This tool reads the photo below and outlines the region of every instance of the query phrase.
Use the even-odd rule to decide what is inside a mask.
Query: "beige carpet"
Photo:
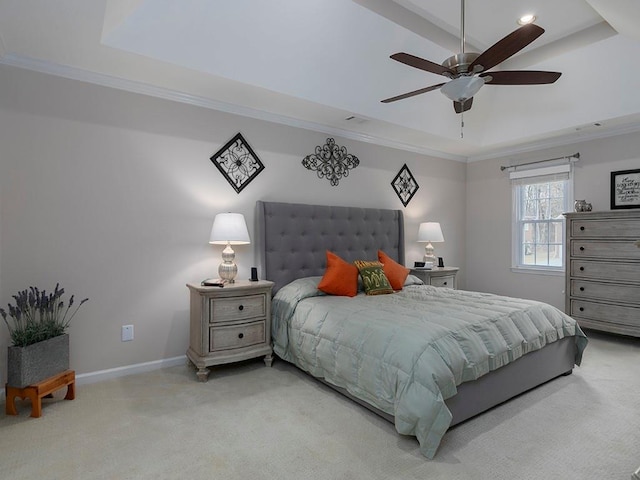
[[[78,387],[75,401],[63,401],[63,390],[52,400],[45,400],[41,419],[29,418],[29,402],[19,403],[19,417],[0,416],[0,479],[466,479],[560,479],[629,480],[640,463],[640,340],[588,333],[592,340],[586,351],[583,365],[567,377],[562,377],[448,431],[434,461],[421,457],[415,438],[399,436],[391,424],[341,396],[282,361],[274,361],[274,368],[267,368],[260,360],[214,369],[208,383],[197,383],[194,371],[187,367],[174,367]]]

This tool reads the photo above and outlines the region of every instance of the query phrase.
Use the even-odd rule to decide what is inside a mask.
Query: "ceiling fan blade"
[[[524,71],[501,71],[489,72],[478,75],[481,77],[489,77],[485,82],[486,84],[503,85],[524,85],[547,84],[553,83],[561,76],[561,72],[537,71]]]
[[[410,92],[400,95],[382,100],[381,103],[389,103],[411,97],[428,92],[434,90],[438,89],[444,85],[444,82],[439,84],[435,85]]]
[[[430,61],[404,52],[396,53],[390,56],[390,58],[397,61],[416,68],[433,73],[446,76],[452,78],[456,73],[448,68]]]
[[[507,59],[528,45],[544,33],[544,29],[534,24],[528,24],[519,28],[500,40],[484,52],[473,61],[469,67],[469,72],[477,65],[482,67],[482,71],[486,71]]]
[[[470,110],[472,106],[473,101],[473,97],[472,97],[462,102],[454,101],[453,103],[455,112],[457,113],[461,113]]]

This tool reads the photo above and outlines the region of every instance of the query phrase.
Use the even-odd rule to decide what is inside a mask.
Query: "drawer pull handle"
[[[579,307],[579,311],[583,312],[584,311],[584,307]]]
[[[584,245],[583,247],[582,245],[579,249],[581,250],[579,251],[584,251],[585,249]]]
[[[245,336],[244,335],[243,333],[239,333],[238,336],[239,339],[241,339]]]
[[[585,229],[584,225],[583,227],[582,225],[580,228],[581,231],[584,231]]]
[[[578,288],[581,290],[579,291],[583,291],[586,289],[583,287]]]
[[[447,284],[446,280],[444,283],[443,281],[443,285],[447,285]]]
[[[243,305],[239,305],[238,309],[241,311],[245,308],[244,307]]]
[[[580,269],[580,271],[584,271],[584,267],[582,266],[578,269]]]

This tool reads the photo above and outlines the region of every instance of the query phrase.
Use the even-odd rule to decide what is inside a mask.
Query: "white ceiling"
[[[450,100],[437,91],[384,105],[382,99],[445,81],[444,77],[418,70],[389,59],[390,54],[403,51],[440,63],[460,50],[460,1],[454,0],[221,0],[0,0],[0,62],[269,120],[457,160],[478,159],[569,143],[587,138],[640,130],[640,2],[629,0],[468,0],[466,7],[466,51],[481,52],[518,27],[516,20],[522,14],[532,12],[546,32],[528,47],[493,70],[522,69],[559,71],[564,73],[555,84],[535,86],[485,86],[475,95],[473,108],[464,114],[464,138],[461,138],[461,116],[454,113]]]

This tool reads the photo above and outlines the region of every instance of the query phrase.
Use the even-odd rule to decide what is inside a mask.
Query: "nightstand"
[[[210,366],[240,361],[265,355],[263,360],[268,367],[272,364],[272,353],[270,327],[271,290],[274,282],[261,280],[256,282],[239,281],[220,287],[206,287],[194,284],[186,284],[190,291],[190,345],[186,353],[189,360],[198,368],[197,375],[200,381],[207,381]]]
[[[456,289],[457,287],[456,278],[459,267],[434,267],[431,269],[422,269],[410,268],[410,274],[414,275],[422,280],[426,285],[430,285],[440,287]]]

